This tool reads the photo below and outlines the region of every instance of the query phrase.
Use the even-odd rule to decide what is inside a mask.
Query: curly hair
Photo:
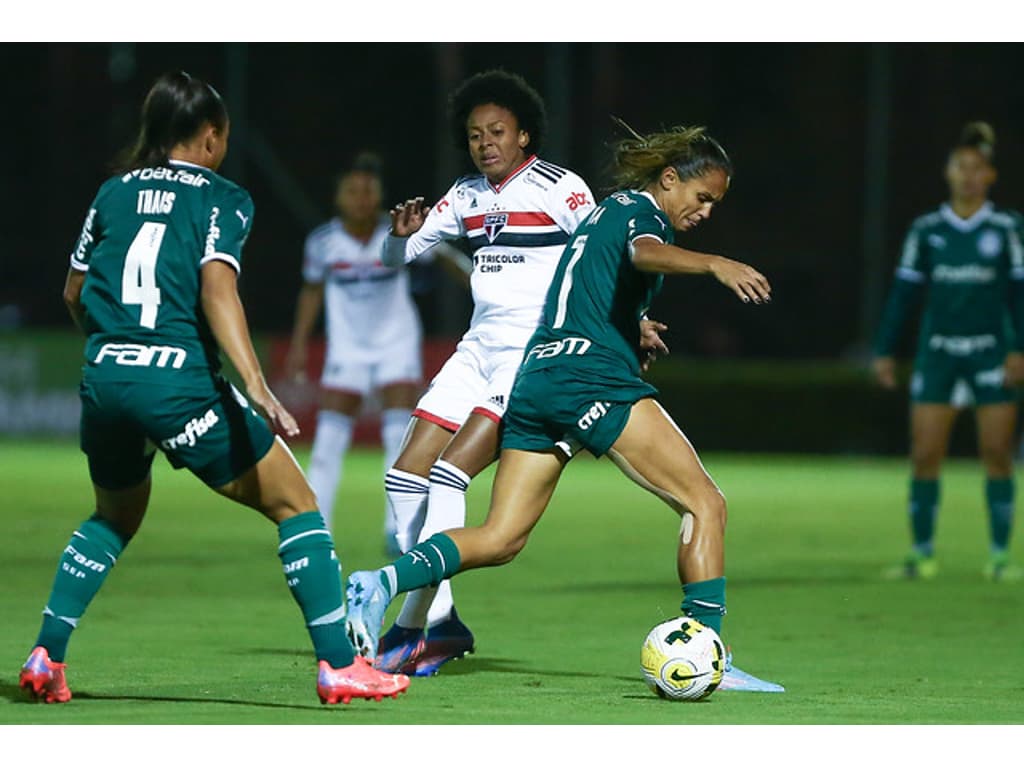
[[[656,180],[666,167],[673,166],[683,181],[701,176],[712,170],[721,170],[730,178],[733,174],[733,166],[726,152],[716,140],[707,134],[704,127],[678,126],[644,136],[636,132],[620,119],[612,118],[631,134],[631,138],[620,141],[614,148],[612,175],[618,188],[642,189]]]
[[[505,108],[515,115],[520,129],[529,134],[529,141],[524,149],[529,153],[536,153],[542,145],[547,123],[545,104],[540,94],[519,75],[498,69],[478,73],[463,81],[449,97],[448,111],[452,142],[456,148],[464,149],[467,141],[466,126],[470,113],[478,106],[492,104]]]

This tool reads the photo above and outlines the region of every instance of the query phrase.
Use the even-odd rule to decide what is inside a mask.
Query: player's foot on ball
[[[35,700],[47,703],[64,703],[70,701],[72,695],[66,683],[65,674],[66,664],[51,661],[46,649],[38,645],[31,653],[21,670],[19,677],[19,687],[28,691],[30,696]]]
[[[405,628],[396,623],[380,638],[377,654],[374,665],[377,669],[388,672],[402,672],[406,674],[413,674],[414,666],[409,666],[422,652],[426,645],[426,636],[422,628]]]
[[[317,693],[322,704],[347,704],[354,698],[381,700],[387,696],[394,698],[407,689],[410,681],[406,675],[397,675],[385,673],[373,668],[365,658],[357,656],[351,665],[336,670],[322,659],[318,665]]]
[[[450,661],[462,658],[475,650],[474,637],[469,628],[461,621],[453,607],[449,618],[427,629],[426,643],[424,649],[413,661],[413,669],[410,674],[420,677],[436,675],[440,667]]]
[[[785,688],[781,685],[758,678],[734,666],[732,662],[732,651],[728,648],[726,656],[726,668],[721,682],[716,690],[723,691],[733,691],[779,693],[784,692]]]
[[[883,572],[883,577],[889,580],[930,580],[936,578],[938,571],[938,564],[934,556],[925,556],[912,552],[903,562],[896,566],[891,567]]]
[[[379,638],[385,613],[391,598],[381,581],[381,571],[355,571],[349,577],[346,584],[347,625],[348,637],[359,655],[366,657],[372,661],[377,653]]]
[[[994,582],[1009,583],[1019,582],[1024,580],[1024,571],[1021,567],[1010,562],[1007,553],[1000,553],[992,556],[983,569],[983,575],[989,580]]]

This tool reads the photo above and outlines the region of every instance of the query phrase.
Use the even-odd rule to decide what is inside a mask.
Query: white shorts
[[[359,350],[358,355],[354,354],[352,346],[344,344],[328,344],[320,385],[323,389],[353,393],[365,396],[372,391],[389,385],[406,382],[420,384],[422,380],[422,357],[419,338],[415,336],[409,343],[387,348],[375,359],[366,356],[365,350]]]
[[[472,413],[479,413],[497,422],[501,422],[524,351],[522,347],[490,347],[473,340],[461,340],[454,352],[431,382],[427,391],[419,401],[413,415],[441,426],[455,432]]]

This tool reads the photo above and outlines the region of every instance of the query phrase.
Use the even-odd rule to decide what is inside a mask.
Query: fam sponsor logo
[[[547,343],[535,345],[528,352],[526,358],[534,357],[538,359],[549,358],[564,354],[569,355],[584,355],[593,343],[588,339],[580,337],[567,337],[567,338]]]
[[[182,446],[194,446],[199,438],[206,434],[211,428],[220,421],[217,415],[211,408],[204,415],[192,419],[185,424],[182,432],[172,437],[162,440],[160,444],[165,450],[173,450]]]
[[[107,566],[91,559],[77,551],[74,546],[69,544],[64,551],[65,554],[69,555],[77,566],[73,566],[69,563],[65,562],[61,566],[64,571],[79,579],[86,578],[84,571],[92,571],[98,573],[103,573],[107,568]]]
[[[103,345],[92,362],[99,364],[109,357],[115,365],[138,367],[145,367],[154,366],[158,368],[166,368],[181,369],[188,355],[184,349],[170,346],[158,345],[146,345],[127,343],[108,343]]]
[[[597,401],[578,419],[577,424],[581,430],[587,430],[602,417],[607,414],[611,403],[606,401],[605,402]]]

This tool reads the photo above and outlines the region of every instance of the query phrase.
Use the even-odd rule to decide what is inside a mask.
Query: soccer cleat
[[[65,703],[71,700],[72,695],[66,683],[65,674],[66,664],[51,661],[47,651],[44,647],[38,646],[32,650],[21,671],[19,678],[19,687],[28,691],[30,696],[35,700],[47,703]]]
[[[727,649],[726,658],[726,668],[717,690],[722,691],[732,691],[778,693],[785,692],[784,686],[760,679],[733,666],[731,649]]]
[[[1007,553],[999,553],[992,556],[983,570],[983,574],[989,581],[1005,583],[1018,582],[1024,580],[1024,569],[1014,564],[1010,563]]]
[[[882,575],[889,580],[930,580],[935,578],[938,572],[938,565],[934,556],[925,556],[912,552],[902,563],[886,570]]]
[[[356,571],[351,574],[346,582],[347,628],[348,636],[357,653],[372,661],[376,655],[384,616],[391,599],[381,581],[379,571]]]
[[[442,665],[450,661],[460,659],[475,650],[473,634],[467,626],[461,621],[453,607],[449,618],[433,626],[428,628],[425,646],[420,655],[411,661],[407,668],[412,668],[410,674],[419,677],[435,676]]]
[[[409,663],[422,653],[426,646],[426,636],[422,628],[406,628],[395,623],[380,639],[374,665],[377,669],[388,672],[401,672],[407,674],[414,674],[414,666]]]
[[[372,699],[380,702],[386,695],[395,698],[408,688],[410,680],[406,675],[395,675],[382,672],[373,668],[365,658],[357,656],[351,665],[338,669],[332,668],[327,661],[321,660],[318,667],[317,692],[322,704],[348,704],[353,698]]]

